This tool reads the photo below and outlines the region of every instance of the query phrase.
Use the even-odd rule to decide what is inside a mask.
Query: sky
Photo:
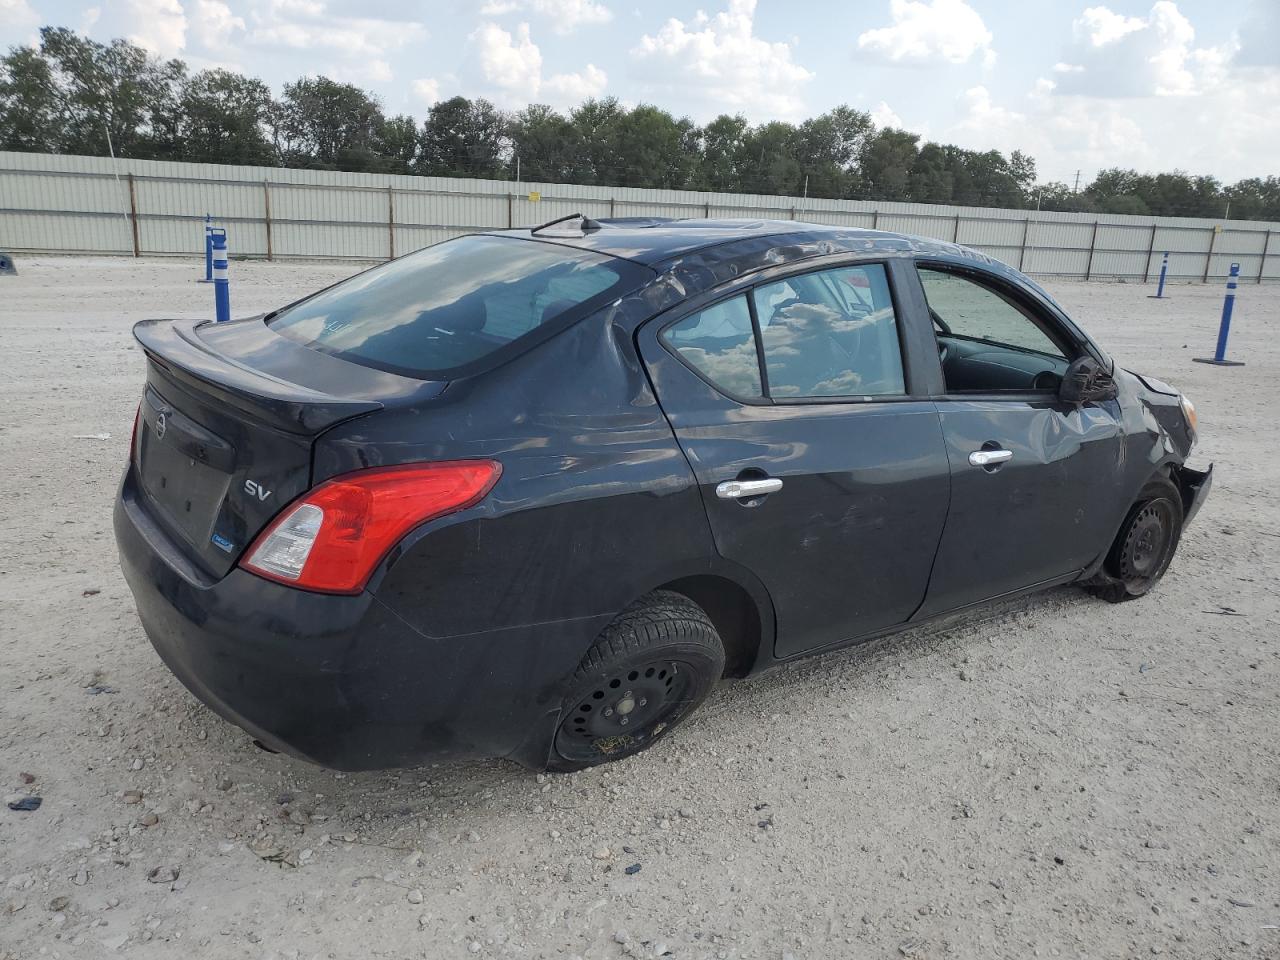
[[[452,96],[484,97],[509,110],[539,101],[565,110],[587,97],[615,96],[627,105],[650,103],[703,124],[720,113],[740,113],[753,122],[803,119],[842,103],[870,112],[879,125],[901,127],[931,139],[976,149],[1023,150],[1036,157],[1041,181],[1086,182],[1101,168],[1117,166],[1211,174],[1225,181],[1280,173],[1280,0],[1111,0],[1093,5],[1086,0],[712,0],[699,4],[668,0],[340,0],[0,0],[0,47],[34,42],[40,25],[68,26],[101,41],[123,35],[163,57],[181,57],[194,69],[219,65],[260,77],[277,90],[299,76],[320,74],[357,84],[378,95],[386,111],[424,117],[432,102]]]

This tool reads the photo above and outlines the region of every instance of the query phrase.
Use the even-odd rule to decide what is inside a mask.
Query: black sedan
[[[268,315],[226,323],[147,321],[134,329],[147,357],[147,380],[114,519],[121,560],[145,630],[164,661],[199,698],[268,747],[340,770],[404,766],[443,756],[508,757],[535,768],[575,769],[643,751],[692,712],[719,681],[908,627],[994,599],[1074,581],[1110,602],[1142,596],[1161,578],[1212,477],[1187,467],[1197,425],[1192,405],[1167,384],[1118,368],[1035,282],[985,255],[951,244],[881,232],[791,222],[603,220],[575,216],[540,227],[452,239],[375,268]]]

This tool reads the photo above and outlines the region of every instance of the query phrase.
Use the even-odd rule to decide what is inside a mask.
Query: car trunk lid
[[[287,504],[311,486],[312,449],[316,437],[334,425],[375,412],[404,397],[424,398],[440,393],[445,383],[415,380],[353,364],[320,353],[274,333],[260,318],[224,324],[182,321],[145,321],[133,329],[148,358],[147,381],[141,406],[134,454],[141,496],[150,512],[201,568],[218,577],[230,570],[254,536]]]

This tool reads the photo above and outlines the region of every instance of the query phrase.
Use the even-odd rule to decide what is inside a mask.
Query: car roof
[[[566,216],[539,227],[489,231],[491,235],[510,236],[564,245],[627,259],[661,271],[681,268],[687,296],[727,278],[719,267],[728,267],[730,275],[804,260],[824,254],[853,253],[861,257],[905,256],[921,257],[962,266],[978,265],[1034,292],[1066,314],[1044,287],[1017,269],[978,250],[943,240],[880,230],[799,221],[758,218],[678,219],[633,217],[586,220],[581,214]]]
[[[823,235],[835,239],[856,239],[870,242],[869,252],[901,252],[903,240],[916,239],[890,232],[789,220],[724,218],[718,219],[608,218],[589,221],[599,227],[578,233],[575,226],[563,232],[551,225],[492,232],[498,234],[557,243],[623,258],[648,265],[654,265],[709,248],[750,238]]]

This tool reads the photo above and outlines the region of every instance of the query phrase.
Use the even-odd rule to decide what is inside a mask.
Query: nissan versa
[[[1027,276],[965,247],[882,232],[775,221],[590,219],[576,215],[544,226],[455,238],[375,268],[268,315],[225,323],[146,321],[134,329],[147,357],[147,378],[114,519],[121,560],[146,632],[166,664],[201,700],[270,748],[341,770],[404,766],[443,756],[508,757],[537,769],[571,770],[633,754],[669,733],[720,680],[912,626],[992,599],[1075,581],[1109,602],[1141,597],[1162,577],[1212,478],[1185,465],[1197,430],[1194,407],[1167,384],[1121,369]]]

